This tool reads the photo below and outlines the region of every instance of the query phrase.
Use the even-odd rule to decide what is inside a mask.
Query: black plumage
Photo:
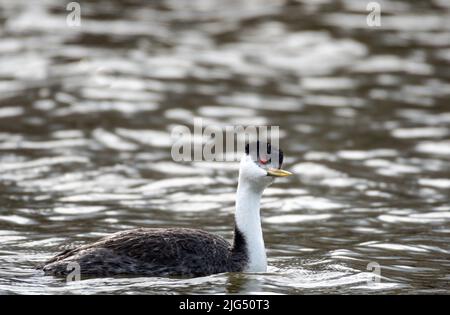
[[[265,156],[265,158],[277,168],[281,168],[283,163],[284,155],[282,150],[272,146],[270,142],[265,143],[261,141],[257,141],[252,143],[247,143],[245,147],[245,153],[250,156],[256,161],[260,160],[261,156]]]
[[[79,264],[81,276],[104,276],[125,275],[148,276],[203,276],[211,274],[226,272],[240,272],[245,268],[247,251],[243,235],[237,229],[235,233],[235,240],[233,247],[222,237],[201,230],[180,228],[158,229],[140,228],[116,233],[101,239],[93,243],[62,252],[46,262],[42,268],[46,275],[64,276],[72,272],[69,263],[74,262]]]

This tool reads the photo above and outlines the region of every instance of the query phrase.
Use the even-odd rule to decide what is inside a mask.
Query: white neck
[[[246,242],[246,246],[248,251],[248,263],[246,271],[251,272],[265,272],[267,269],[267,261],[264,242],[261,225],[260,214],[260,200],[265,187],[256,187],[250,183],[244,180],[240,176],[237,190],[236,203],[236,211],[235,216],[236,226],[243,235]]]

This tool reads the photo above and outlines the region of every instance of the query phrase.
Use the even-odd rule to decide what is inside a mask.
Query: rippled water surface
[[[61,1],[0,0],[0,293],[266,293],[287,294],[320,293],[450,293],[450,2],[445,0],[423,1],[379,1],[382,11],[381,28],[371,28],[366,25],[366,2],[354,0],[334,1],[210,1],[83,1],[81,27],[67,27],[65,4]],[[237,163],[213,162],[174,163],[170,154],[172,128],[177,125],[192,125],[194,117],[201,117],[206,125],[280,125],[282,147],[286,155],[286,168],[296,173],[267,189],[262,202],[263,226],[270,266],[267,274],[222,274],[192,279],[134,278],[87,279],[73,284],[43,275],[33,267],[63,249],[92,241],[111,233],[129,228],[174,226],[202,228],[231,239]],[[370,266],[381,266],[381,281],[373,284]]]

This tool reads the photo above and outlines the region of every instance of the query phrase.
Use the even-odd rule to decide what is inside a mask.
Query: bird
[[[88,277],[138,276],[173,277],[198,277],[227,272],[267,272],[267,260],[260,216],[260,203],[263,192],[277,177],[285,177],[293,174],[281,168],[283,163],[283,151],[267,142],[257,141],[245,144],[245,152],[240,159],[234,218],[234,235],[231,244],[221,236],[198,229],[184,228],[138,228],[117,232],[92,243],[63,251],[47,261],[38,268],[43,270],[45,275],[58,276],[68,276],[73,269],[74,264],[79,267],[80,275]]]

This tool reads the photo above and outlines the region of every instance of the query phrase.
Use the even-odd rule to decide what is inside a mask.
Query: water
[[[380,1],[382,11],[381,28],[367,27],[365,1],[233,1],[233,5],[219,1],[83,1],[81,27],[67,27],[65,6],[59,1],[2,1],[0,5],[0,293],[196,293],[263,293],[286,294],[321,293],[449,293],[450,269],[450,106],[450,3],[446,1]],[[191,126],[195,117],[202,117],[205,124],[228,125],[279,125],[288,169],[297,175],[279,181],[266,191],[262,203],[263,226],[270,267],[266,274],[222,274],[193,279],[131,278],[86,279],[74,284],[40,274],[33,266],[67,247],[86,243],[113,232],[131,228],[173,226],[202,228],[230,239],[237,170],[236,163],[188,162],[175,164],[170,155],[171,129],[178,124]],[[373,266],[382,268],[380,282],[373,282]]]

